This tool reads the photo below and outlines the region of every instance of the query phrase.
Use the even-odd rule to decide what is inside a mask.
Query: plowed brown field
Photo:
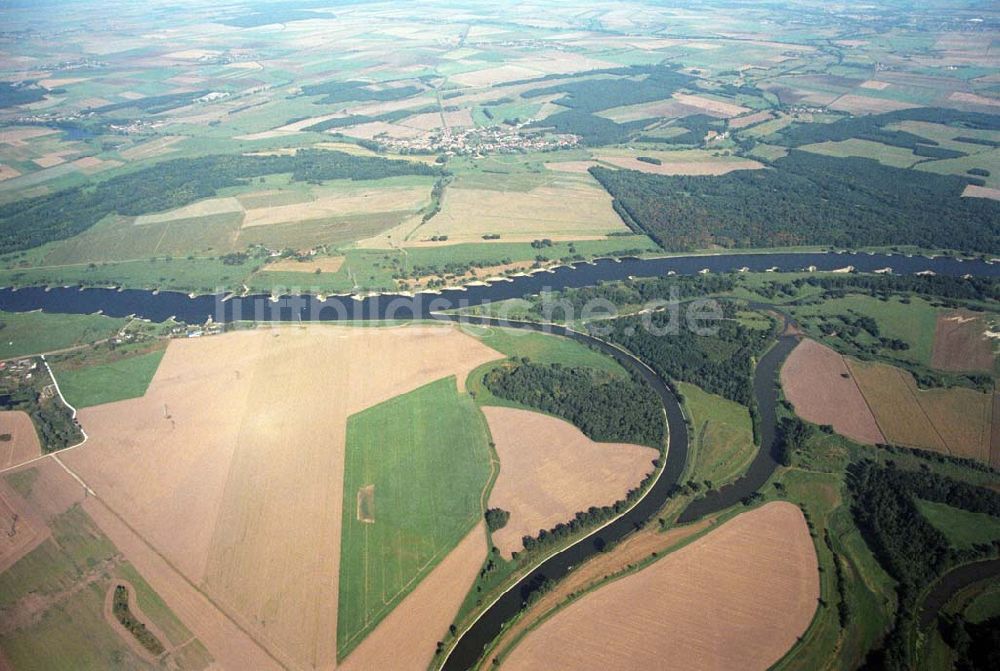
[[[42,452],[38,436],[30,417],[25,411],[0,411],[0,436],[9,436],[9,439],[0,441],[0,469],[12,467],[39,456]]]
[[[699,669],[765,669],[775,663],[807,628],[819,601],[819,580],[816,555],[804,517],[796,506],[787,502],[774,502],[739,516],[647,568],[598,589],[566,607],[526,636],[502,664],[504,670],[537,669],[611,670],[644,668]]]
[[[994,362],[993,341],[984,334],[988,328],[981,314],[960,310],[939,315],[936,324],[931,363],[935,369],[950,371],[992,371]]]
[[[822,425],[832,425],[837,432],[859,442],[869,444],[884,443],[885,439],[867,403],[842,356],[831,349],[812,340],[806,339],[799,344],[788,357],[781,370],[780,376],[782,387],[787,398],[794,405],[796,413],[806,420]]]

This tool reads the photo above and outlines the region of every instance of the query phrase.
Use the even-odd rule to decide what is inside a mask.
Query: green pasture
[[[127,323],[126,319],[109,317],[99,314],[84,315],[62,314],[51,314],[38,311],[25,313],[0,312],[0,359],[14,358],[25,355],[52,351],[105,339],[113,335]]]

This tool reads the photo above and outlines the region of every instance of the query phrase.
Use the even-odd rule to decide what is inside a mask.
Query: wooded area
[[[988,199],[960,197],[971,178],[941,175],[884,166],[870,159],[829,157],[795,150],[774,162],[771,170],[736,171],[720,176],[667,176],[593,166],[590,171],[637,224],[667,250],[682,251],[712,247],[760,247],[827,244],[850,248],[900,244],[988,253],[1000,248],[1000,202]]]

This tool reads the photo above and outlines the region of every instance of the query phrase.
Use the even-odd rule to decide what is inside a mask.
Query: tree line
[[[493,395],[563,418],[576,426],[591,439],[600,442],[620,442],[642,444],[662,449],[665,432],[665,421],[659,399],[648,383],[636,376],[615,375],[593,368],[533,363],[526,359],[517,359],[493,368],[484,375],[483,384]]]

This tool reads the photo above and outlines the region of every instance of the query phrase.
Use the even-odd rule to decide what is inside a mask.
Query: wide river
[[[720,273],[739,270],[768,271],[835,270],[850,267],[865,273],[890,268],[894,274],[931,273],[952,276],[1000,276],[1000,264],[951,258],[858,253],[763,253],[611,260],[560,267],[554,270],[436,294],[325,297],[280,292],[279,296],[257,295],[225,299],[222,294],[192,297],[181,293],[107,289],[45,288],[0,289],[0,310],[87,314],[99,311],[108,316],[123,317],[133,315],[159,322],[173,317],[189,323],[201,323],[210,318],[222,322],[236,319],[266,321],[328,321],[435,318],[441,310],[521,297],[542,291],[589,286],[602,282],[637,277],[657,277],[672,274],[689,275],[705,271]],[[683,474],[688,452],[688,430],[679,404],[666,382],[635,357],[600,340],[558,327],[548,327],[549,331],[597,347],[646,379],[661,399],[668,421],[669,443],[662,472],[640,500],[621,517],[544,561],[491,605],[459,639],[443,666],[449,671],[469,669],[506,623],[521,609],[528,595],[546,581],[559,579],[584,560],[646,523],[664,504]],[[692,503],[680,516],[685,522],[727,508],[764,485],[776,466],[773,452],[777,371],[797,339],[784,335],[760,360],[755,372],[754,393],[761,417],[761,449],[745,475],[734,483]],[[537,330],[535,325],[512,322],[503,325]],[[497,323],[486,319],[462,318],[472,323]]]

